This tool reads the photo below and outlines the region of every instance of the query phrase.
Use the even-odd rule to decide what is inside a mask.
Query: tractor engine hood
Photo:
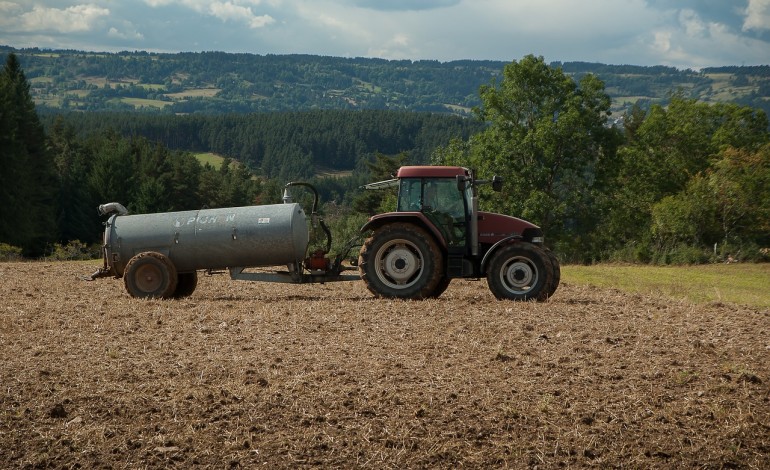
[[[502,239],[513,236],[521,236],[524,240],[537,243],[542,243],[543,239],[543,234],[541,228],[525,220],[510,216],[494,213],[479,211],[478,220],[479,242],[483,244],[493,244]]]

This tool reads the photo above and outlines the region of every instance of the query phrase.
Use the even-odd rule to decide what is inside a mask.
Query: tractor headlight
[[[543,236],[539,236],[537,237],[533,237],[531,241],[531,242],[536,244],[540,244],[544,243],[544,238]]]

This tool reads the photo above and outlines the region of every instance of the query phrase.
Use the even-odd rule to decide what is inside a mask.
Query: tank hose
[[[318,206],[319,200],[319,195],[316,189],[311,184],[303,182],[290,182],[285,185],[286,189],[291,186],[303,186],[309,188],[313,192],[314,196],[314,200],[313,205],[311,210],[311,214],[316,214]]]
[[[325,233],[327,238],[326,250],[325,250],[327,254],[331,250],[332,240],[332,236],[331,232],[325,223],[323,219],[319,219],[319,224]]]
[[[311,217],[314,218],[318,217],[317,211],[319,202],[319,194],[315,187],[308,183],[304,182],[290,182],[285,185],[285,189],[294,186],[301,186],[309,188],[314,193],[314,201],[311,210]],[[326,249],[326,254],[330,251],[332,243],[332,234],[325,222],[319,216],[318,220],[319,224],[326,235],[327,240]],[[286,201],[286,196],[283,197]]]

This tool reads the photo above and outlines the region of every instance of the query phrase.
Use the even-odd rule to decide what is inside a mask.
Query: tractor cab
[[[363,229],[375,228],[388,220],[417,218],[430,230],[449,256],[479,256],[479,222],[484,223],[484,216],[480,217],[478,206],[478,186],[491,183],[493,190],[499,192],[502,187],[502,179],[496,176],[490,180],[479,180],[474,178],[473,171],[463,167],[451,166],[403,166],[397,172],[394,179],[367,184],[363,188],[372,190],[390,188],[398,188],[396,213],[380,214],[373,217]]]
[[[440,231],[450,251],[464,250],[467,243],[468,224],[471,219],[472,204],[470,202],[471,185],[463,183],[461,189],[458,185],[456,176],[449,177],[443,176],[411,176],[409,177],[400,177],[397,212],[421,212]]]

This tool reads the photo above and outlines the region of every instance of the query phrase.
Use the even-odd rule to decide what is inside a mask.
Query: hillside
[[[305,55],[262,55],[215,52],[165,54],[141,52],[99,53],[65,50],[18,49],[0,46],[0,61],[10,52],[17,54],[31,86],[31,94],[41,112],[62,110],[113,111],[141,111],[171,113],[257,112],[320,109],[380,109],[443,112],[466,115],[479,103],[478,88],[498,76],[506,63],[499,61],[459,61],[445,62],[326,57]],[[700,71],[683,70],[662,66],[649,67],[576,62],[552,63],[576,78],[587,73],[594,73],[605,82],[607,92],[613,99],[613,114],[618,115],[638,101],[641,105],[666,101],[670,93],[680,90],[687,96],[707,102],[733,102],[770,111],[770,66],[708,68]]]

